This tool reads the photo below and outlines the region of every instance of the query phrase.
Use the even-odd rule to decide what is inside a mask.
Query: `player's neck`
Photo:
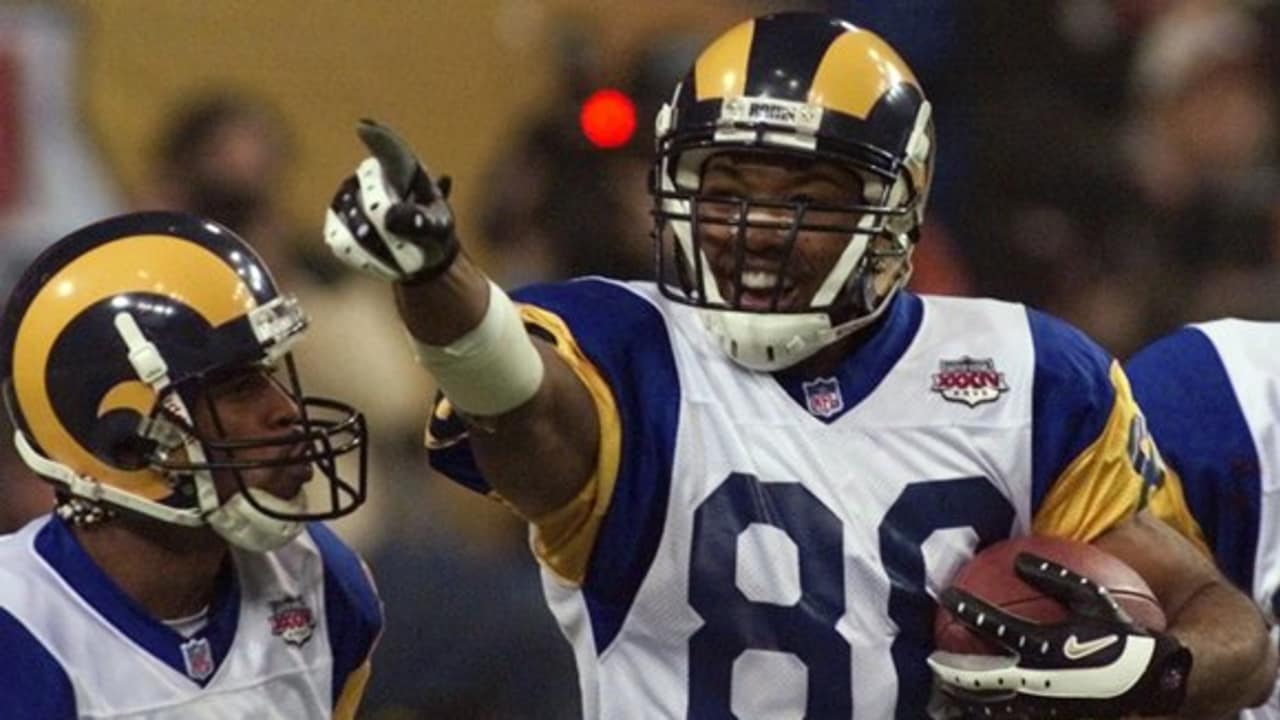
[[[212,601],[217,578],[228,555],[227,544],[208,528],[181,528],[143,519],[118,518],[99,526],[72,529],[79,543],[92,560],[111,578],[124,593],[158,619],[181,617],[200,611]]]

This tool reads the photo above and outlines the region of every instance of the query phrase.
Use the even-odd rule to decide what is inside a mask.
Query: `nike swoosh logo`
[[[1069,636],[1063,647],[1063,653],[1068,659],[1077,660],[1090,656],[1118,642],[1119,636],[1114,634],[1082,642],[1074,635]]]

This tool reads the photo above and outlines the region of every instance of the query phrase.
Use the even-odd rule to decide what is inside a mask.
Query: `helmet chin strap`
[[[241,492],[237,492],[224,502],[218,503],[214,492],[214,507],[205,514],[206,521],[217,533],[234,546],[253,552],[266,552],[277,549],[299,535],[304,525],[299,521],[274,518],[259,511],[244,493],[252,494],[253,501],[275,512],[286,513],[301,513],[306,511],[307,501],[305,493],[299,492],[294,500],[284,500],[258,488],[247,488]],[[201,496],[201,507],[205,505],[204,492]]]
[[[252,494],[254,502],[280,513],[305,512],[307,503],[305,494],[300,492],[294,500],[283,500],[263,490],[249,487],[237,492],[225,501],[220,500],[212,472],[205,470],[192,472],[200,515],[207,524],[230,544],[252,552],[265,552],[281,547],[300,533],[303,528],[302,522],[274,518],[259,511],[245,496],[245,492]],[[207,459],[202,444],[194,437],[186,436],[184,446],[188,459],[197,464],[204,464]],[[190,422],[185,404],[175,393],[169,395],[169,409]]]
[[[789,367],[806,359],[834,340],[830,319],[825,313],[814,313],[775,315],[759,313],[701,308],[698,313],[703,325],[729,359],[740,365],[754,371],[771,372]]]
[[[870,312],[833,326],[827,313],[769,314],[699,308],[699,315],[705,328],[726,355],[737,364],[754,371],[773,372],[791,367],[809,358],[823,348],[875,322],[885,311],[896,294],[905,284],[910,272],[909,265],[895,281],[883,298]]]
[[[867,312],[834,326],[828,312],[771,314],[703,308],[699,313],[703,326],[732,361],[750,370],[772,372],[791,367],[807,359],[825,347],[877,321],[910,274],[909,245],[906,245],[906,267],[878,304],[867,306]],[[866,263],[872,235],[869,216],[859,221],[868,232],[855,233],[818,290],[812,304],[831,304],[857,267]],[[714,302],[724,302],[705,254],[701,262],[705,297]],[[852,290],[867,295],[874,302],[875,274],[869,269],[864,271]],[[672,228],[691,253],[694,246],[692,240],[680,236],[681,231],[688,235],[687,225]]]

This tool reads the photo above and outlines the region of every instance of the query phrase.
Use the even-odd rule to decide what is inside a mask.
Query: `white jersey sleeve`
[[[1222,320],[1185,327],[1141,350],[1127,364],[1134,390],[1169,466],[1180,477],[1188,502],[1222,571],[1245,592],[1251,595],[1275,624],[1280,618],[1280,352],[1280,323]],[[1280,688],[1265,706],[1243,713],[1250,720],[1280,720]]]

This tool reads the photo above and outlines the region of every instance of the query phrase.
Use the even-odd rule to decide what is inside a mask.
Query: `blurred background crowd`
[[[362,716],[378,720],[425,718],[570,718],[578,715],[572,658],[545,608],[522,526],[497,505],[430,476],[420,441],[432,390],[410,359],[385,287],[349,274],[331,262],[318,231],[333,188],[362,155],[351,129],[359,116],[375,117],[402,131],[437,170],[453,174],[464,244],[507,287],[592,273],[642,279],[651,273],[646,175],[654,112],[707,39],[740,19],[769,10],[819,8],[875,29],[902,53],[934,102],[939,138],[939,169],[912,285],[921,292],[994,296],[1028,303],[1076,323],[1119,357],[1182,323],[1222,316],[1280,320],[1280,158],[1277,154],[1280,2],[1261,0],[848,0],[773,2],[742,0],[371,0],[367,2],[101,0],[97,2],[9,2],[0,8],[0,291],[6,296],[21,269],[45,244],[89,221],[126,209],[183,208],[222,221],[255,245],[312,316],[313,332],[297,354],[308,390],[347,399],[368,413],[375,438],[375,476],[369,505],[337,528],[369,558],[387,606],[388,622]],[[50,507],[50,492],[20,465],[6,441],[0,444],[0,531],[10,531]],[[583,103],[603,87],[620,90],[635,108],[635,130],[603,141],[582,131]]]

